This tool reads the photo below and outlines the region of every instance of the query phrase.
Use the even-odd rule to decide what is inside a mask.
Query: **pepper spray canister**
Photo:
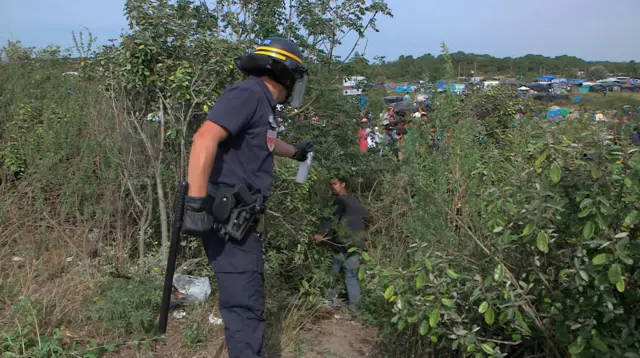
[[[310,171],[310,168],[312,160],[313,152],[309,152],[306,160],[300,163],[295,182],[299,184],[304,184],[306,181]]]

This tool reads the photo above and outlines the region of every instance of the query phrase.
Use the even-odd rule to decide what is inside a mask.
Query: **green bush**
[[[115,352],[116,344],[106,342],[101,344],[93,338],[88,344],[82,344],[69,338],[71,333],[63,328],[47,329],[43,330],[42,323],[42,307],[36,302],[23,297],[11,310],[10,315],[14,323],[3,327],[0,343],[0,351],[3,357],[54,357],[81,356],[89,358],[98,357],[107,352]]]
[[[499,143],[480,149],[473,138],[473,123],[456,124],[452,140],[444,151],[433,156],[414,156],[404,171],[414,184],[410,214],[403,220],[408,249],[405,260],[393,264],[378,258],[379,263],[368,266],[369,294],[383,297],[389,304],[379,316],[388,318],[384,326],[393,325],[403,337],[428,337],[436,350],[460,349],[468,354],[495,356],[561,355],[590,356],[634,356],[638,349],[634,312],[639,302],[634,287],[637,274],[635,263],[640,255],[637,205],[640,158],[628,144],[617,145],[601,126],[591,122],[569,121],[557,123],[525,120],[517,127],[502,132]],[[488,112],[483,120],[491,121],[502,113]]]
[[[144,280],[117,278],[104,280],[101,296],[94,297],[89,307],[88,314],[93,321],[100,323],[104,331],[119,335],[126,335],[134,333],[151,333],[155,327],[160,303],[161,283],[151,280]]]

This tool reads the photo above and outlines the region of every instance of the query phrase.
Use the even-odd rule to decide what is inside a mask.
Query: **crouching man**
[[[370,217],[358,198],[348,193],[345,180],[341,178],[332,178],[330,184],[333,193],[336,197],[334,203],[334,219],[326,221],[318,233],[313,236],[316,243],[326,242],[335,255],[332,262],[332,273],[335,279],[343,269],[348,297],[348,305],[350,312],[359,313],[358,305],[361,294],[360,285],[358,279],[358,270],[360,263],[361,253],[365,246],[365,233],[371,221]],[[327,297],[335,303],[337,296],[335,285]],[[357,250],[349,250],[354,247]]]

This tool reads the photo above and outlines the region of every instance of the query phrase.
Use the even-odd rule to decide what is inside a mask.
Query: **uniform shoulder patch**
[[[274,149],[277,141],[277,131],[274,129],[268,129],[266,133],[266,143],[268,148],[271,153]]]

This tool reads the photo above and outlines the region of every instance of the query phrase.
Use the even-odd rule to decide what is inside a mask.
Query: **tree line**
[[[459,52],[450,53],[455,77],[472,77],[476,76],[488,78],[494,77],[515,78],[527,81],[533,80],[542,75],[551,75],[568,78],[588,78],[599,79],[608,75],[633,77],[640,75],[640,66],[634,61],[620,62],[589,61],[573,56],[565,55],[553,57],[531,54],[516,58],[510,57],[500,58],[485,54]],[[422,80],[433,82],[438,80],[445,79],[444,67],[446,62],[443,56],[428,53],[418,57],[410,55],[402,55],[396,60],[389,60],[383,56],[379,56],[370,61],[361,54],[356,54],[351,60],[358,70],[368,75],[373,81],[413,81]]]

